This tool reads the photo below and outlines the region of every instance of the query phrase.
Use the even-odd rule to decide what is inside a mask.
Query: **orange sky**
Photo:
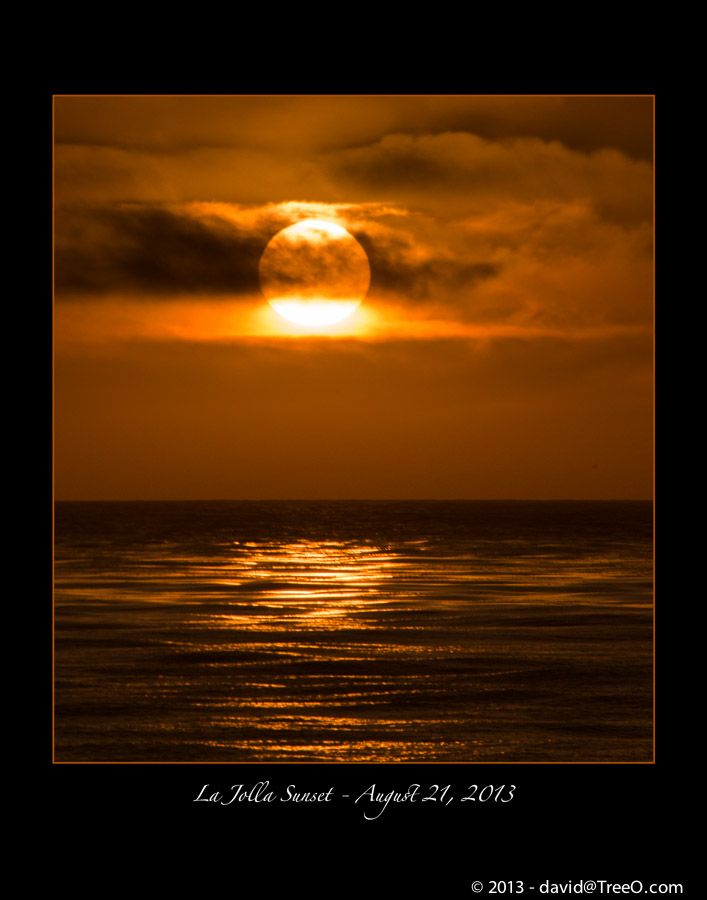
[[[646,499],[652,494],[652,134],[653,100],[649,97],[55,97],[55,491],[58,499],[421,498]],[[309,217],[338,222],[356,237],[367,253],[371,270],[369,294],[351,318],[323,331],[286,323],[264,302],[257,264],[270,238],[284,227]]]

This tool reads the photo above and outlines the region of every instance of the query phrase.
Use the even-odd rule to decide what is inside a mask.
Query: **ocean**
[[[645,762],[653,759],[653,511],[651,502],[399,501],[178,501],[170,502],[57,502],[55,506],[54,671],[54,757],[57,762],[305,762],[314,763],[535,762]]]

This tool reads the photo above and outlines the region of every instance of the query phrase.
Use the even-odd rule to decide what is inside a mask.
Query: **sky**
[[[58,96],[54,98],[54,495],[59,499],[649,499],[653,482],[653,97],[426,96]],[[355,313],[333,326],[304,326],[284,320],[267,302],[258,267],[270,239],[289,226],[310,219],[337,224],[355,238],[369,260],[368,290]]]

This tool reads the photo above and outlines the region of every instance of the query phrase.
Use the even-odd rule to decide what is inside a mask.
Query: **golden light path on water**
[[[292,543],[265,544],[245,543],[233,562],[232,577],[215,578],[212,584],[226,589],[246,586],[257,594],[257,608],[262,611],[249,614],[242,611],[211,614],[206,620],[214,627],[274,628],[278,624],[329,627],[327,620],[344,618],[364,609],[389,603],[389,599],[379,591],[381,584],[394,578],[393,569],[396,557],[374,546],[350,545],[332,541],[322,542],[299,541]]]
[[[208,741],[213,750],[298,759],[316,752],[320,759],[411,759],[433,748],[432,742],[411,740],[410,731],[421,731],[430,717],[390,717],[383,713],[400,690],[413,692],[427,678],[423,674],[394,678],[380,671],[381,661],[417,660],[437,651],[425,642],[411,642],[410,629],[392,622],[386,627],[386,608],[399,609],[402,603],[390,587],[401,564],[400,556],[377,546],[328,541],[300,541],[289,543],[248,543],[234,545],[234,555],[228,578],[222,567],[212,586],[228,591],[248,586],[247,608],[238,600],[229,611],[200,612],[192,621],[196,627],[209,629],[216,639],[219,652],[267,657],[273,680],[262,679],[263,670],[248,683],[247,696],[204,701],[214,727],[232,735],[221,741]],[[316,732],[329,734],[330,738],[308,744],[305,735]],[[245,633],[280,633],[284,639],[269,639],[269,634],[248,641]],[[395,639],[384,641],[385,633],[372,634],[388,627],[396,632]],[[361,733],[372,729],[379,736],[360,741]],[[201,647],[207,659],[213,648],[208,639]],[[316,667],[315,672],[288,671],[293,667]],[[449,715],[439,718],[440,726],[450,727]],[[443,693],[445,688],[428,685],[426,689]],[[459,647],[447,646],[445,653],[451,656]],[[359,709],[359,715],[351,715],[352,707]],[[230,643],[228,633],[239,637]]]
[[[197,610],[190,622],[201,637],[197,653],[213,671],[221,670],[228,683],[238,671],[239,691],[226,689],[227,697],[206,699],[195,704],[208,712],[213,727],[223,733],[223,739],[207,742],[213,750],[267,758],[308,759],[313,752],[322,760],[416,760],[440,748],[423,737],[430,727],[451,734],[465,725],[465,719],[447,710],[435,715],[406,707],[419,692],[443,705],[451,684],[446,676],[434,673],[435,666],[453,665],[466,643],[429,632],[412,608],[419,593],[419,562],[407,555],[424,553],[427,540],[398,543],[395,553],[375,544],[302,540],[293,542],[249,542],[232,544],[230,561],[217,567],[204,567],[200,572],[223,599],[218,609]],[[428,572],[425,588],[448,588],[449,564],[444,575]],[[438,611],[449,604],[451,621],[458,616],[458,601],[439,598]],[[450,754],[470,743],[451,740],[444,743]],[[306,738],[312,732],[328,736],[311,745]]]
[[[74,623],[66,632],[63,692],[90,705],[96,696],[121,718],[115,753],[124,759],[244,761],[398,762],[437,759],[462,761],[515,759],[521,753],[544,759],[577,751],[572,735],[560,737],[551,729],[540,741],[535,731],[536,697],[552,697],[553,722],[565,722],[580,701],[591,711],[604,695],[606,679],[623,684],[631,674],[631,655],[646,626],[641,609],[651,602],[645,563],[613,548],[567,553],[566,544],[509,538],[499,547],[483,533],[472,542],[453,533],[442,542],[435,535],[413,540],[398,521],[384,533],[366,523],[368,537],[348,536],[339,516],[319,523],[319,540],[305,537],[297,515],[287,516],[278,539],[258,535],[260,519],[239,539],[226,515],[230,508],[217,506],[211,512],[219,528],[189,506],[189,540],[155,528],[146,541],[128,537],[116,552],[114,539],[101,544],[96,568],[79,541],[57,566],[68,570],[57,600],[58,616]],[[85,716],[75,727],[76,755],[92,756],[85,741],[101,745],[103,718],[87,729]],[[99,691],[86,675],[92,655],[107,670]],[[624,628],[626,656],[607,651],[607,636],[614,635]],[[602,706],[596,722],[614,721]],[[604,679],[587,678],[587,672],[605,672]],[[616,554],[619,568],[608,578]],[[529,697],[527,712],[517,705]]]

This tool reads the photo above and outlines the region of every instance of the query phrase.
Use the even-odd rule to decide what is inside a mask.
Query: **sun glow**
[[[370,268],[365,251],[354,237],[342,227],[332,222],[315,219],[307,219],[279,231],[271,240],[260,259],[259,272],[262,291],[272,308],[282,317],[292,322],[307,326],[322,327],[339,322],[351,315],[366,295],[370,282]]]
[[[285,299],[279,300],[271,299],[269,302],[272,308],[280,315],[292,322],[303,325],[314,326],[324,326],[339,322],[348,317],[360,304],[359,300],[348,301],[306,300],[302,301]]]

